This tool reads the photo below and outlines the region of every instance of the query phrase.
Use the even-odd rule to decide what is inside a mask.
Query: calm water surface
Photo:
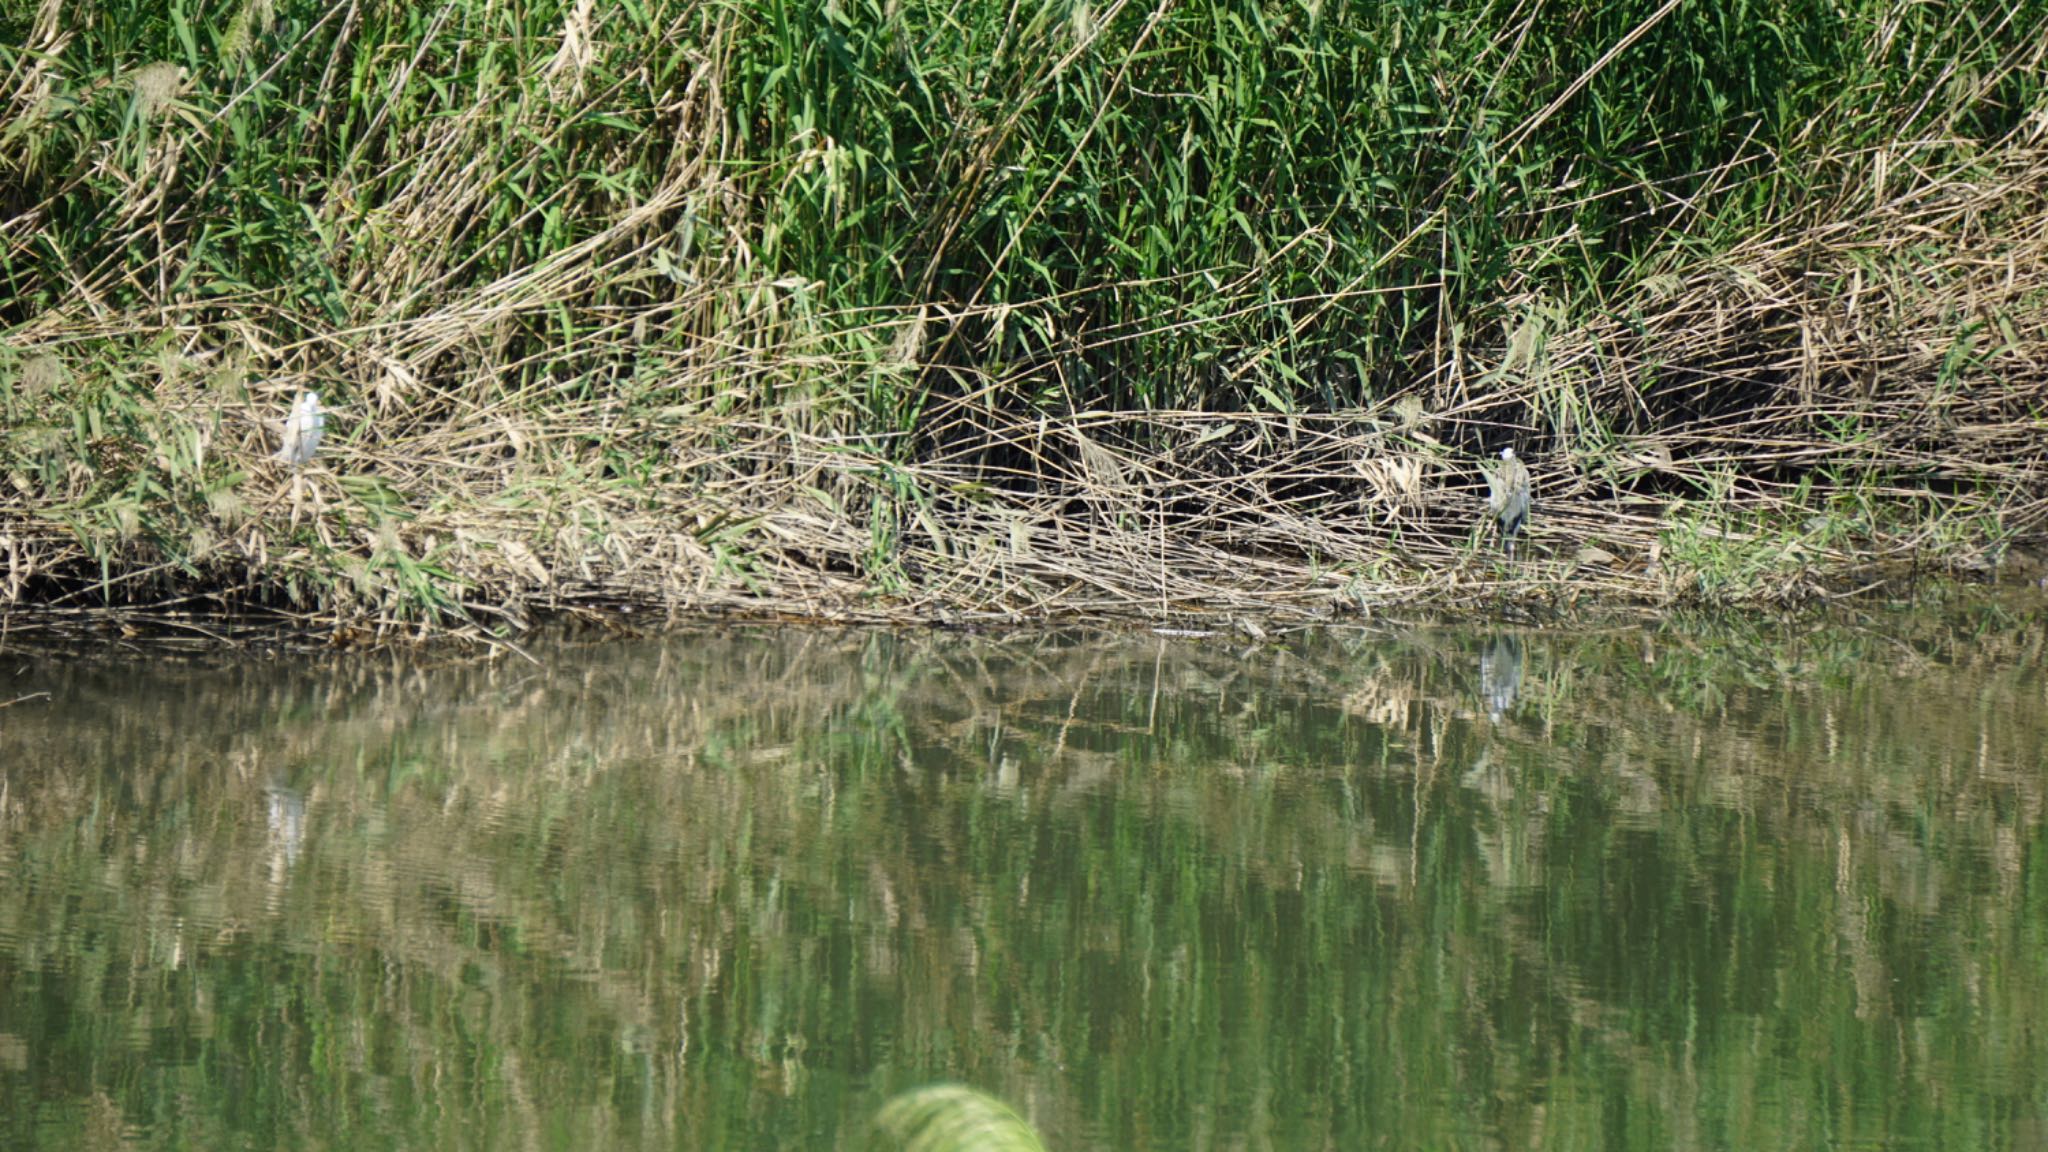
[[[2035,1149],[2048,1147],[2048,683],[2040,610],[1978,606],[1903,617],[1667,624],[1596,631],[1327,631],[1266,641],[1068,633],[996,637],[732,630],[536,649],[541,665],[460,657],[213,661],[1,655],[0,724],[0,1148],[856,1149],[882,1100],[933,1080],[963,1080],[1011,1101],[1057,1149]]]

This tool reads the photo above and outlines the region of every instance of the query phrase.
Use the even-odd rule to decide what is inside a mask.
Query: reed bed
[[[1783,601],[1883,587],[1930,572],[2035,574],[2048,521],[2048,4],[1774,3],[1744,18],[1701,6],[1620,3],[1563,16],[1501,5],[988,4],[468,3],[287,12],[260,0],[179,9],[6,2],[0,24],[0,604],[65,613],[251,614],[342,638],[515,630],[558,611],[781,614],[836,620],[1024,621],[1049,616],[1313,618],[1393,607]],[[1512,444],[1536,481],[1533,546],[1509,563],[1486,532],[1481,460]],[[295,394],[311,387],[335,410],[319,457],[302,471],[267,460]]]

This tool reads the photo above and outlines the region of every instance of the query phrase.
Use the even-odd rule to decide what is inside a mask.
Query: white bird
[[[282,424],[282,445],[272,458],[298,468],[309,462],[317,450],[324,428],[326,413],[321,409],[316,391],[301,391],[290,414]]]
[[[1513,448],[1507,447],[1500,451],[1501,464],[1487,473],[1489,488],[1488,512],[1498,521],[1507,553],[1512,558],[1515,537],[1525,524],[1531,505],[1531,485],[1527,467],[1516,458]]]

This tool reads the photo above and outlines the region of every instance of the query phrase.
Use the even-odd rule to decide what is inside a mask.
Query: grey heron
[[[1525,525],[1531,506],[1531,484],[1527,467],[1516,457],[1512,446],[1501,449],[1500,464],[1486,473],[1489,486],[1488,513],[1499,525],[1505,550],[1512,558],[1515,538]]]

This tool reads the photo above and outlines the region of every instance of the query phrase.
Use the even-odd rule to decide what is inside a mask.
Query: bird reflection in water
[[[269,844],[269,905],[274,909],[280,906],[283,891],[302,849],[305,838],[305,798],[297,790],[278,784],[265,789],[266,821]]]
[[[1522,678],[1524,651],[1521,638],[1511,635],[1493,635],[1483,642],[1479,662],[1479,676],[1480,690],[1491,721],[1498,723],[1506,712],[1511,709],[1517,698]]]

